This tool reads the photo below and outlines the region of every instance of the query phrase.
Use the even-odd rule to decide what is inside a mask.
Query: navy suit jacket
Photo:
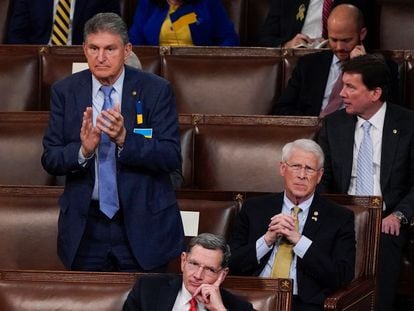
[[[53,23],[53,0],[15,0],[9,23],[6,42],[10,44],[48,44],[50,39]],[[83,43],[83,31],[84,25],[88,19],[101,12],[112,12],[120,14],[120,4],[118,0],[76,0],[73,19],[72,40],[72,45],[79,45]]]
[[[303,258],[297,258],[297,272],[298,294],[303,302],[321,305],[329,293],[353,279],[355,267],[355,247],[354,214],[349,210],[325,199],[315,194],[302,234],[313,242]],[[230,261],[230,272],[239,275],[259,275],[270,258],[272,251],[270,251],[258,263],[256,255],[256,240],[266,233],[271,217],[282,211],[284,193],[279,193],[247,199],[243,206],[237,220],[229,242],[232,254]]]
[[[123,211],[126,232],[132,251],[141,267],[147,270],[166,264],[170,260],[177,257],[183,249],[184,243],[183,229],[175,194],[168,173],[181,167],[179,128],[174,98],[170,84],[165,80],[157,76],[125,66],[125,75],[121,108],[127,134],[123,149],[117,156],[117,179],[120,204]],[[78,155],[81,143],[79,138],[83,112],[92,102],[92,83],[90,70],[86,70],[70,76],[52,86],[51,110],[49,124],[43,141],[44,149],[42,164],[49,173],[55,175],[66,175],[66,186],[59,202],[61,208],[58,226],[58,252],[65,266],[70,269],[84,231],[95,180],[94,158],[88,161],[86,167],[79,166]],[[133,132],[133,128],[153,128],[153,136],[150,140]],[[136,119],[136,104],[139,99],[143,105],[143,123],[138,125]]]
[[[386,214],[396,211],[401,211],[410,220],[414,215],[414,112],[392,104],[387,104],[383,130],[381,157],[380,182],[381,190],[386,207]],[[325,169],[321,184],[321,190],[330,193],[347,193],[350,182],[353,159],[355,125],[357,121],[357,116],[347,114],[345,110],[340,110],[326,117],[319,136],[319,142],[325,154]]]
[[[158,275],[153,275],[141,276],[136,283],[128,296],[126,301],[123,307],[123,311],[170,311],[173,307],[178,293],[182,286],[182,277],[178,275],[168,274],[160,274]],[[223,303],[227,310],[232,311],[253,311],[253,306],[249,303],[241,300],[229,292],[223,289],[220,289]]]
[[[310,1],[308,0],[272,0],[270,6],[268,15],[262,27],[259,40],[259,46],[278,47],[290,40],[293,39],[296,34],[301,33],[305,20]],[[344,3],[350,3],[360,8],[364,13],[369,8],[371,12],[373,7],[369,7],[368,0],[334,0],[334,5],[338,5]],[[304,17],[303,19],[297,18],[300,5],[305,5]]]

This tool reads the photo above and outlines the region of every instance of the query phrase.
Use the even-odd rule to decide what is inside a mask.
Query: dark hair
[[[97,14],[87,21],[84,27],[84,41],[86,41],[88,34],[95,34],[99,32],[107,32],[118,35],[120,36],[124,44],[129,43],[128,30],[127,26],[120,16],[115,13],[108,12],[104,13],[99,13]]]
[[[189,243],[187,249],[187,253],[190,253],[193,247],[197,245],[201,246],[206,249],[213,250],[221,250],[223,254],[223,258],[222,260],[221,267],[224,268],[228,266],[229,261],[231,254],[229,245],[225,241],[224,237],[217,235],[209,233],[202,233],[197,236],[192,238]]]
[[[152,0],[153,2],[154,3],[158,5],[159,7],[163,7],[169,4],[167,2],[166,0]],[[181,1],[183,5],[188,4],[194,4],[199,2],[201,0],[181,0]]]
[[[343,73],[348,73],[359,74],[362,76],[362,80],[365,86],[370,90],[372,90],[378,87],[382,89],[382,94],[380,98],[381,101],[385,101],[388,99],[390,80],[391,82],[390,74],[390,70],[388,66],[385,61],[383,56],[379,54],[367,54],[359,56],[353,58],[344,64],[342,69]]]

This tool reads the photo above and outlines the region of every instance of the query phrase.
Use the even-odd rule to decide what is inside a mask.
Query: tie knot
[[[364,129],[364,132],[369,132],[370,128],[372,124],[368,121],[365,121],[362,125]]]
[[[197,311],[197,302],[196,298],[193,297],[189,302],[190,303],[190,307],[189,311]]]
[[[302,209],[298,206],[295,206],[291,209],[293,209],[293,217],[294,217],[296,218],[301,210]]]
[[[111,86],[106,86],[102,85],[100,88],[100,90],[104,93],[105,97],[109,97],[111,94],[114,88]]]

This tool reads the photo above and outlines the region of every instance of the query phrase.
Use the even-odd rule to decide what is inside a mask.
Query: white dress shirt
[[[326,85],[322,103],[321,111],[323,111],[326,107],[328,105],[330,96],[333,88],[338,78],[341,74],[342,72],[341,63],[339,59],[334,55],[332,61],[329,72],[328,79]],[[342,106],[340,109],[343,108]]]
[[[348,191],[348,194],[352,195],[356,195],[356,182],[357,162],[357,158],[360,146],[363,138],[364,132],[362,125],[365,121],[369,121],[372,125],[370,129],[370,136],[372,140],[373,145],[374,183],[374,193],[371,195],[376,195],[380,196],[382,195],[380,183],[381,154],[382,144],[382,136],[385,116],[387,104],[385,102],[380,109],[368,120],[363,119],[358,116],[358,119],[355,128],[353,152],[353,160],[350,184]]]
[[[186,311],[190,309],[190,301],[192,298],[192,296],[185,287],[183,282],[180,292],[178,292],[172,311]],[[207,311],[204,305],[200,302],[198,302],[197,305],[197,311]]]
[[[256,241],[256,254],[259,264],[261,260],[273,247],[272,253],[264,268],[260,274],[261,277],[270,277],[271,275],[273,263],[280,243],[281,238],[273,246],[268,247],[264,239],[264,235]],[[312,242],[310,239],[303,235],[302,235],[299,241],[293,248],[294,255],[290,269],[289,277],[293,280],[293,294],[298,294],[298,289],[296,277],[296,269],[297,255],[301,258],[305,255]],[[312,203],[314,195],[312,197],[298,205],[301,210],[298,215],[299,225],[299,233],[303,233],[302,232],[308,216],[310,206]],[[282,209],[282,214],[291,215],[293,207],[297,206],[289,200],[285,193],[284,197]]]
[[[302,28],[301,33],[308,35],[311,38],[322,38],[322,14],[324,0],[310,0],[307,12],[305,12],[305,20]]]

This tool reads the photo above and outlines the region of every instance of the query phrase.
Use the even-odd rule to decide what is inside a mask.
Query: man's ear
[[[184,272],[184,268],[186,260],[187,255],[186,252],[182,252],[181,255],[181,272]]]
[[[362,42],[366,37],[367,33],[367,29],[368,28],[365,27],[361,28],[359,38],[360,36],[360,41]]]

